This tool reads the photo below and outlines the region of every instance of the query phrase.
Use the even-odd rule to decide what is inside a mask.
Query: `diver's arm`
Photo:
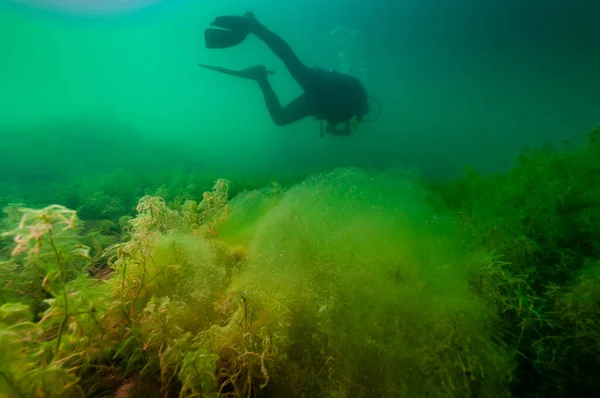
[[[348,122],[345,123],[345,126],[343,130],[337,129],[337,125],[330,122],[328,122],[327,127],[326,129],[327,133],[338,136],[349,136],[351,133],[350,123]]]

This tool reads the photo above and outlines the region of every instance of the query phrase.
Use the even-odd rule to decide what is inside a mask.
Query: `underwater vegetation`
[[[556,150],[549,145],[524,151],[508,173],[481,177],[473,168],[454,181],[431,185],[415,173],[396,170],[381,171],[345,168],[315,174],[300,180],[234,188],[235,182],[219,179],[204,190],[188,181],[151,192],[131,191],[127,173],[110,175],[112,183],[97,182],[98,202],[77,199],[42,206],[8,205],[0,224],[4,236],[0,251],[0,397],[539,397],[594,396],[599,395],[600,317],[600,127],[590,133],[587,145]],[[127,197],[119,206],[110,198]],[[134,209],[127,202],[137,196]],[[89,182],[85,192],[95,190]]]

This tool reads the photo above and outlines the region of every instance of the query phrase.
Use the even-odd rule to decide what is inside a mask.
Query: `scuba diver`
[[[359,80],[351,76],[317,67],[310,67],[303,64],[285,41],[258,21],[250,11],[243,16],[220,16],[216,18],[204,32],[205,44],[207,49],[221,49],[234,46],[244,41],[249,34],[253,34],[264,42],[283,62],[292,76],[304,92],[283,108],[268,79],[268,75],[275,73],[267,70],[265,66],[260,65],[240,70],[233,70],[205,64],[198,64],[201,67],[242,78],[256,81],[259,85],[272,120],[278,126],[286,126],[311,115],[321,122],[321,137],[324,137],[323,121],[327,122],[326,132],[333,135],[347,136],[357,129],[369,111],[368,96],[365,89]],[[341,124],[345,126],[341,129],[337,128]]]

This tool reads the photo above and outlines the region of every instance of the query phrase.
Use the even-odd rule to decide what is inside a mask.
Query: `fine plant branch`
[[[48,233],[49,237],[49,243],[53,251],[56,258],[57,263],[59,267],[60,273],[65,312],[63,321],[61,323],[57,337],[56,350],[56,357],[58,357],[60,349],[61,340],[70,315],[69,316],[69,311],[67,289],[66,277],[65,273],[64,264],[61,256],[54,242],[52,229],[50,229]]]

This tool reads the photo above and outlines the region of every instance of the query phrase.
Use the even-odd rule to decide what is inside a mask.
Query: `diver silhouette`
[[[261,40],[282,60],[289,72],[304,92],[283,108],[268,79],[268,75],[275,73],[260,65],[240,70],[234,70],[200,63],[201,67],[227,74],[256,81],[261,89],[267,108],[274,123],[279,126],[284,126],[310,116],[315,118],[321,122],[321,136],[324,136],[323,121],[327,122],[326,132],[333,135],[346,136],[355,131],[369,111],[368,96],[362,83],[355,77],[317,67],[310,67],[301,62],[292,49],[283,39],[259,22],[251,11],[242,16],[219,16],[209,25],[215,27],[206,29],[204,34],[206,49],[221,49],[234,46],[244,41],[249,34],[253,34]],[[344,124],[343,130],[338,128],[338,124]]]

